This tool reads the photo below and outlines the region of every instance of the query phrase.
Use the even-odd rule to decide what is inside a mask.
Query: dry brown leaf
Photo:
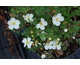
[[[59,57],[61,56],[57,54],[56,53],[56,57],[60,58]]]
[[[9,38],[13,38],[12,33],[8,32],[8,36]]]
[[[7,39],[8,39],[11,43],[12,39],[8,37]]]
[[[63,51],[61,50],[56,50],[56,54],[60,56],[63,55]]]

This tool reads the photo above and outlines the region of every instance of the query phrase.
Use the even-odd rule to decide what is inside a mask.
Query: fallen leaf
[[[63,55],[63,51],[61,50],[56,50],[56,54],[60,56]]]

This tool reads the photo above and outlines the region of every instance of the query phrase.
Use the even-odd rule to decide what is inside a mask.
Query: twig
[[[53,32],[54,30],[54,23],[53,25]]]
[[[70,27],[74,26],[78,26],[76,25],[65,25]],[[80,24],[78,24],[79,25],[80,27]]]
[[[77,21],[75,16],[74,15],[74,20]]]

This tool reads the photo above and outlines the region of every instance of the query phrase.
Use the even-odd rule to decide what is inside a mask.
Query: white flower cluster
[[[60,50],[61,48],[61,43],[60,45],[59,41],[55,40],[57,41],[51,41],[45,44],[44,49],[45,47],[45,50],[51,49],[56,50],[54,49]]]
[[[57,41],[51,41],[47,43],[43,43],[46,44],[44,46],[45,50],[51,49],[56,50],[54,49],[60,50],[61,48],[61,44],[59,43],[60,39],[55,40]],[[16,18],[11,18],[8,22],[7,24],[10,26],[8,26],[10,30],[11,29],[12,31],[13,28],[18,29],[19,27],[20,21],[15,19]],[[63,22],[64,18],[65,17],[61,16],[61,13],[56,14],[58,15],[52,17],[52,21],[54,25],[59,26],[60,26],[61,22],[62,20]],[[42,30],[45,30],[45,26],[49,25],[48,24],[47,21],[44,20],[44,18],[41,18],[41,22],[39,22],[36,26],[36,28],[40,28]],[[24,47],[28,46],[26,47],[31,48],[32,43],[33,45],[33,40],[32,42],[30,37],[26,38],[28,39],[25,38],[21,41],[24,43]],[[24,20],[28,22],[33,22],[34,21],[33,18],[33,14],[28,14],[30,13],[26,14],[26,15],[27,16],[23,15]],[[35,43],[36,48],[37,46],[37,44],[41,45],[41,43]],[[69,30],[65,29],[64,28],[64,32],[67,32]],[[43,54],[42,57],[43,58],[46,56]],[[46,33],[43,31],[42,31],[42,33]],[[47,38],[44,38],[44,42],[45,40]],[[51,38],[48,39],[51,40]],[[42,39],[42,38],[41,37],[41,39]]]
[[[18,29],[19,27],[20,21],[15,19],[16,18],[11,18],[8,22],[9,27],[8,25],[9,30],[10,29],[14,29],[12,28]],[[61,13],[58,13],[57,15],[52,17],[52,21],[54,25],[59,26],[60,26],[61,23],[59,22],[62,21],[64,20],[64,18],[62,15],[61,17]],[[41,22],[36,25],[36,28],[41,28],[39,29],[44,30],[45,28],[46,25],[47,27],[48,23],[43,19],[45,18],[41,18]],[[30,13],[26,14],[26,17],[25,15],[23,16],[25,21],[29,22],[33,22],[34,21],[33,18],[33,14],[28,14]]]

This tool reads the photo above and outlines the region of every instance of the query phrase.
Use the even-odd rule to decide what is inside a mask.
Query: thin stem
[[[75,16],[74,15],[74,20],[77,21]]]
[[[78,26],[76,25],[65,25],[70,27],[74,26]],[[80,24],[78,24],[79,25],[80,27]]]
[[[54,30],[54,23],[53,25],[53,32]]]
[[[30,26],[30,24],[27,24],[23,25],[18,29],[14,31],[14,32],[18,31],[22,28],[26,26]]]

